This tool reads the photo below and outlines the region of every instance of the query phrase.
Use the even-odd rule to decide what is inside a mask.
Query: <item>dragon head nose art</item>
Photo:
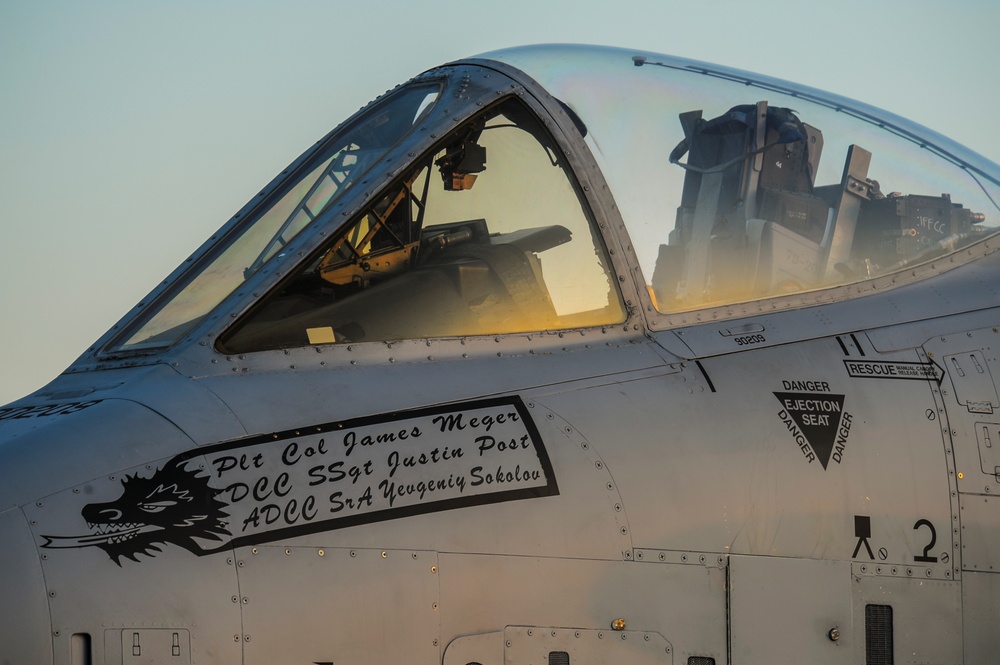
[[[187,469],[184,461],[173,460],[146,479],[135,474],[122,478],[122,495],[112,502],[87,504],[80,513],[92,532],[81,536],[45,536],[45,548],[76,548],[96,546],[104,550],[118,566],[122,557],[138,561],[137,554],[152,556],[163,550],[158,545],[172,543],[196,553],[202,550],[194,538],[218,541],[228,534],[225,508],[227,504],[218,498],[219,492],[208,485],[208,477]]]

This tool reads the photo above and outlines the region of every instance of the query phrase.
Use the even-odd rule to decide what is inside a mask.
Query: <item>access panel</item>
[[[730,573],[729,595],[732,665],[770,665],[774,663],[809,663],[813,665],[846,665],[853,662],[855,638],[852,623],[851,567],[850,562],[790,558],[734,555],[729,557]]]

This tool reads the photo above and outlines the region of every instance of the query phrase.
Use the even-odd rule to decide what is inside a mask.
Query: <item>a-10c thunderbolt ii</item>
[[[769,78],[666,56],[605,48],[546,46],[499,51],[427,71],[369,104],[299,157],[53,383],[0,411],[0,662],[23,665],[355,664],[504,665],[839,663],[993,663],[1000,652],[1000,237],[1000,167],[930,131],[860,103]]]

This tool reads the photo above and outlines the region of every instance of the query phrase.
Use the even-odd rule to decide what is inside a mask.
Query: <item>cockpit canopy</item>
[[[997,231],[1000,195],[996,165],[927,130],[889,114],[809,88],[695,62],[618,50],[552,46],[509,50],[486,55],[527,71],[551,94],[568,104],[588,126],[587,142],[609,184],[620,209],[655,309],[664,314],[713,308],[860,282],[903,270],[981,239]]]
[[[982,239],[998,230],[1000,182],[996,165],[902,119],[808,88],[668,57],[606,48],[554,46],[511,49],[429,72],[379,99],[324,139],[290,168],[104,348],[107,355],[169,347],[184,338],[216,310],[232,311],[213,335],[218,350],[235,353],[323,344],[535,332],[610,325],[626,320],[630,285],[646,303],[653,327],[670,324],[669,315],[800,295],[800,306],[811,294],[904,271]],[[602,177],[609,189],[595,193],[582,186],[582,170]],[[625,269],[611,261],[616,245],[625,248]]]

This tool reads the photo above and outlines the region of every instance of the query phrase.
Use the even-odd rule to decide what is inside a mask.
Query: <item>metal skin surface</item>
[[[0,409],[0,664],[439,663],[446,665],[536,663],[885,663],[992,663],[1000,649],[1000,397],[1000,241],[990,236],[927,264],[856,284],[670,314],[658,313],[612,189],[568,108],[515,66],[517,52],[447,65],[414,81],[442,81],[442,96],[413,129],[282,250],[169,347],[136,353],[106,351],[172,295],[284,183],[281,175],[53,384]],[[284,289],[289,275],[321,251],[341,224],[356,218],[423,155],[436,154],[455,127],[506,99],[514,99],[540,121],[588,216],[625,313],[621,320],[582,328],[380,341],[322,343],[236,353],[222,351],[231,325],[256,315],[264,295]],[[285,174],[312,159],[307,152]]]

